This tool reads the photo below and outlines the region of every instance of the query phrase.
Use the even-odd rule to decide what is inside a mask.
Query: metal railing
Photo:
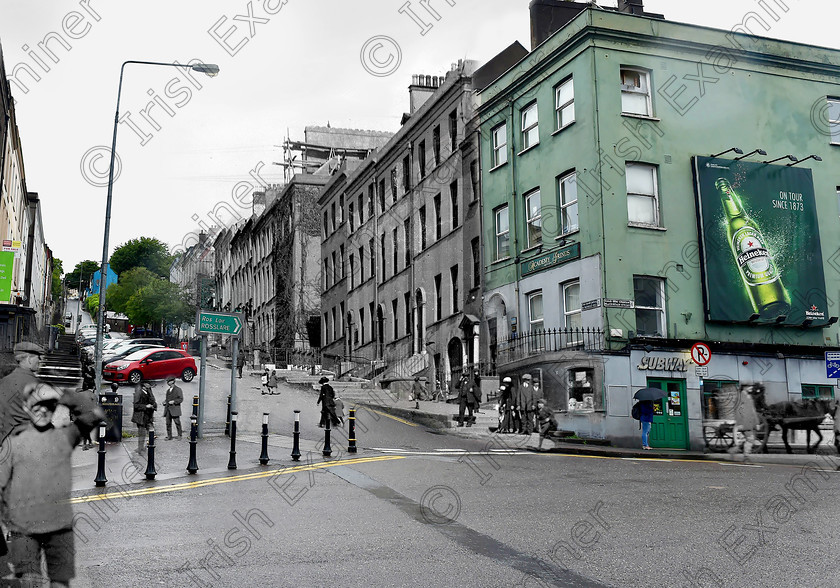
[[[604,330],[596,328],[575,328],[573,329],[550,329],[518,334],[500,343],[498,347],[497,363],[507,363],[521,359],[547,353],[567,350],[582,351],[603,351],[605,347]]]

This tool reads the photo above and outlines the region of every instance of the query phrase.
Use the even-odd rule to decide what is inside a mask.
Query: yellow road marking
[[[383,416],[390,418],[404,424],[415,427],[418,426],[417,424],[381,411],[369,408],[366,408],[365,410],[376,413]]]
[[[390,455],[373,457],[340,460],[276,469],[220,478],[214,478],[164,486],[143,488],[139,489],[77,497],[70,500],[70,504],[78,504],[96,501],[126,498],[187,490],[231,482],[247,481],[284,474],[289,474],[333,467],[399,459],[404,459],[404,456]]]

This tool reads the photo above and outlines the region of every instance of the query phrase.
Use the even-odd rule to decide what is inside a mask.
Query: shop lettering
[[[640,370],[663,371],[688,371],[686,359],[672,357],[668,358],[664,357],[660,357],[644,356],[636,368]]]

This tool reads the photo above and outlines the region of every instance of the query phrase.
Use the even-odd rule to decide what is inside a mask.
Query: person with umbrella
[[[657,388],[644,388],[637,391],[633,398],[638,399],[640,425],[642,432],[642,448],[647,451],[652,449],[649,445],[649,435],[652,424],[654,412],[653,401],[658,400],[665,396],[665,391]]]

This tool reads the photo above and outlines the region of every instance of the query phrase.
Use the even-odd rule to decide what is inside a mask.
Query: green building
[[[838,345],[837,315],[840,286],[840,51],[765,38],[778,18],[765,3],[728,31],[677,23],[644,13],[640,2],[622,2],[613,10],[557,0],[532,0],[532,49],[480,91],[482,208],[485,276],[484,309],[490,354],[501,376],[533,375],[558,415],[559,426],[583,437],[607,438],[617,445],[639,446],[638,423],[630,417],[634,391],[647,385],[665,390],[665,399],[656,403],[651,445],[699,450],[709,437],[713,446],[729,442],[714,435],[734,418],[741,387],[762,383],[768,403],[835,396],[837,376],[825,367]]]

